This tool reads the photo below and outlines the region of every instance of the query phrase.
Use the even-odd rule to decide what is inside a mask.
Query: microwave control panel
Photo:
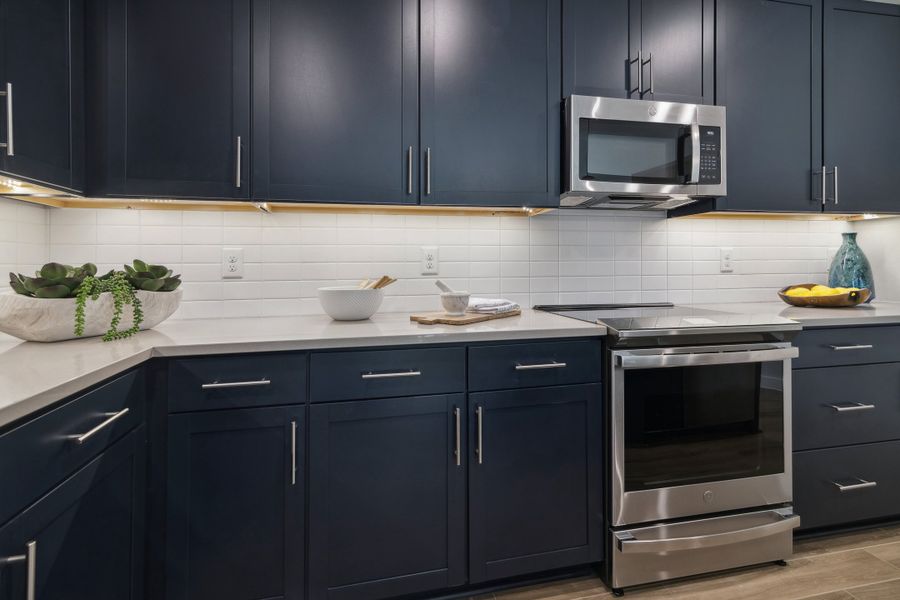
[[[721,184],[721,128],[712,126],[700,126],[700,178],[699,183],[702,185],[710,185]]]

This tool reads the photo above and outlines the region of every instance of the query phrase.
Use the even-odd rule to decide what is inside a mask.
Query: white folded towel
[[[468,311],[471,312],[485,314],[498,314],[515,311],[520,309],[520,304],[504,299],[496,299],[472,297],[469,302]]]

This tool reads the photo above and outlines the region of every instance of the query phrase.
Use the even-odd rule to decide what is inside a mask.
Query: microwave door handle
[[[799,349],[795,347],[762,350],[713,352],[674,354],[660,354],[640,355],[630,354],[626,352],[615,354],[618,366],[625,370],[632,369],[640,369],[703,366],[726,364],[738,364],[780,361],[797,358],[799,354]]]
[[[700,133],[700,128],[699,123],[695,120],[691,126],[691,144],[692,148],[691,159],[691,171],[689,179],[686,184],[698,184],[700,181],[701,152]]]

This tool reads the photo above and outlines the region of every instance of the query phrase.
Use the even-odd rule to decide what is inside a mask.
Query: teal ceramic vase
[[[875,299],[875,285],[871,266],[866,256],[856,241],[857,233],[843,233],[843,243],[835,256],[829,271],[828,285],[832,287],[846,287],[867,288],[872,291],[868,303]]]

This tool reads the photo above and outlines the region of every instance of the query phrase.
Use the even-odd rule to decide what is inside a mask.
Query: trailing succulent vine
[[[98,278],[96,265],[90,263],[77,267],[50,262],[36,272],[36,277],[28,277],[21,274],[10,273],[10,286],[16,293],[27,296],[46,299],[75,298],[75,315],[74,334],[79,337],[83,335],[86,322],[85,313],[88,299],[95,301],[104,293],[109,293],[113,300],[113,313],[108,330],[102,339],[108,341],[128,338],[138,332],[144,317],[140,298],[135,294],[139,290],[157,292],[171,292],[178,288],[181,283],[180,275],[173,275],[171,269],[161,265],[150,265],[136,259],[131,266],[124,264],[124,271],[111,271]],[[123,330],[119,329],[126,305],[130,306],[132,313],[132,326]]]

